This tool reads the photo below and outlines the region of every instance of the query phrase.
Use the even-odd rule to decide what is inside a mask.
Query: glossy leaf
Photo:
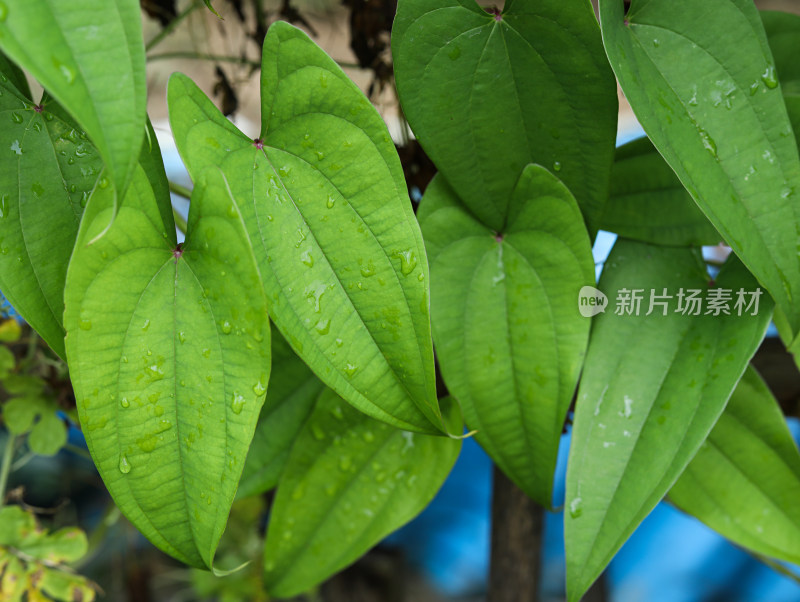
[[[243,470],[237,493],[238,498],[260,494],[275,487],[286,463],[293,442],[312,410],[315,402],[324,386],[297,356],[279,333],[272,330],[272,367],[269,388]]]
[[[264,397],[270,368],[267,310],[253,254],[239,213],[219,170],[211,170],[198,180],[192,198],[186,244],[175,247],[172,233],[165,232],[156,198],[141,168],[106,235],[87,245],[108,224],[113,202],[112,188],[97,190],[89,202],[68,273],[65,301],[66,350],[81,423],[89,449],[104,481],[122,512],[158,547],[191,566],[209,567],[225,524]]]
[[[60,116],[62,110],[52,101],[40,105],[41,111],[36,109],[29,97],[12,85],[16,78],[10,75],[0,85],[0,152],[4,153],[0,166],[0,290],[15,308],[57,354],[65,358],[62,321],[64,284],[68,261],[73,248],[83,207],[96,184],[103,164],[86,135]]]
[[[608,311],[595,317],[577,401],[567,475],[565,527],[569,600],[579,600],[630,534],[672,486],[711,431],[748,362],[762,340],[771,315],[772,304],[766,292],[760,295],[758,307],[748,305],[760,287],[734,255],[727,261],[711,289],[698,253],[689,249],[655,246],[619,239],[606,262],[599,286],[609,299]],[[635,307],[623,300],[634,298],[634,290],[642,299],[638,316]],[[716,314],[714,298],[731,313]],[[688,300],[693,290],[701,301],[699,306]],[[740,289],[744,305],[738,305]]]
[[[582,286],[594,285],[594,266],[588,234],[575,199],[561,182],[542,167],[527,166],[513,194],[508,224],[500,236],[483,226],[464,207],[440,175],[429,186],[418,213],[431,263],[431,309],[437,355],[448,390],[460,402],[468,428],[477,430],[476,439],[498,465],[527,494],[549,508],[551,504],[554,469],[564,420],[573,396],[585,352],[591,322],[578,313],[577,298]]]
[[[723,239],[694,202],[673,171],[653,146],[648,138],[644,137],[623,145],[617,149],[612,170],[609,197],[598,223],[599,228],[627,238],[649,243],[674,246],[705,245],[716,245]]]
[[[220,166],[227,177],[252,239],[270,305],[270,316],[296,352],[321,379],[361,411],[399,427],[433,433],[442,428],[435,393],[435,382],[427,293],[428,268],[422,238],[409,201],[400,163],[385,124],[370,103],[334,62],[302,32],[284,22],[272,24],[264,44],[262,72],[262,134],[255,142],[236,129],[186,76],[174,75],[170,81],[168,96],[172,129],[182,157],[193,177],[209,166]]]
[[[350,407],[329,388],[321,394],[313,413],[294,444],[273,505],[265,549],[265,586],[270,595],[286,598],[307,590],[354,561],[387,535],[412,519],[431,501],[450,471],[460,451],[461,440],[402,431],[367,416]],[[456,404],[448,404],[444,407],[450,410],[447,420],[451,432],[462,432]]]
[[[143,138],[146,115],[145,61],[139,2],[135,0],[84,0],[80,2],[51,2],[47,0],[3,0],[0,9],[0,49],[37,79],[74,117],[91,138],[106,166],[108,176],[121,199],[134,174]]]
[[[600,0],[600,12],[605,47],[620,84],[645,131],[714,226],[770,294],[787,318],[789,344],[800,330],[800,262],[797,243],[800,219],[800,162],[770,49],[756,7],[748,0],[634,0],[627,15],[623,15],[623,0]]]
[[[800,455],[780,407],[755,370],[749,367],[735,390],[724,412],[693,460],[670,491],[671,501],[732,541],[757,553],[794,563],[800,563],[800,508],[796,502],[800,497]]]
[[[507,5],[502,15],[489,14],[472,0],[448,0],[432,3],[427,0],[400,0],[393,28],[392,49],[399,96],[407,119],[422,146],[468,208],[487,226],[498,231],[504,227],[512,194],[522,169],[529,163],[538,163],[557,173],[577,198],[590,224],[598,217],[607,194],[609,168],[612,164],[617,110],[615,82],[602,50],[596,19],[588,3],[581,0],[540,0]]]

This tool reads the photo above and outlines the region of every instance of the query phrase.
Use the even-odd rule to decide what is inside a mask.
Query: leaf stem
[[[180,23],[194,11],[202,5],[201,0],[196,0],[193,3],[171,21],[153,38],[145,45],[145,51],[149,51],[174,31]]]
[[[191,199],[191,190],[174,182],[169,181],[169,189],[171,193],[181,196],[187,199]]]
[[[173,206],[173,216],[175,223],[177,229],[184,235],[186,235],[188,227],[187,221],[183,217]]]
[[[4,506],[6,494],[6,488],[9,474],[15,449],[16,436],[9,431],[7,431],[7,439],[2,459],[2,464],[0,464],[0,507]]]

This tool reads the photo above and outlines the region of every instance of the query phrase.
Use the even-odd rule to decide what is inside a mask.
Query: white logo
[[[608,300],[605,294],[601,291],[591,286],[583,286],[579,293],[578,308],[582,316],[587,317],[591,317],[605,311],[608,305]]]

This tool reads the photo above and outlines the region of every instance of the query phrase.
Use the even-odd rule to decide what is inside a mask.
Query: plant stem
[[[16,437],[9,431],[7,431],[7,439],[0,467],[0,508],[4,505],[5,501],[7,483],[15,448]]]
[[[201,2],[196,0],[180,14],[178,15],[163,28],[161,32],[148,42],[145,47],[145,51],[149,51],[158,44],[176,29],[179,24],[195,10],[201,6]]]
[[[187,199],[191,199],[191,190],[174,182],[169,181],[169,189],[171,193],[181,196]]]

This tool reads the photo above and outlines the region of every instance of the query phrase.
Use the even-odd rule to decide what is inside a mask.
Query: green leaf
[[[623,237],[649,243],[673,246],[716,245],[723,239],[694,202],[673,171],[656,150],[648,138],[644,137],[623,145],[617,149],[612,171],[609,198],[598,221],[598,228],[616,233]]]
[[[146,113],[145,61],[139,1],[133,0],[83,0],[79,2],[51,2],[47,0],[4,0],[0,6],[0,48],[16,63],[33,75],[74,117],[91,138],[106,166],[107,173],[121,200],[133,177],[142,143]]]
[[[15,357],[8,347],[0,344],[0,380],[5,379],[15,367],[16,363]]]
[[[280,334],[272,330],[272,373],[267,394],[243,470],[237,493],[237,498],[260,494],[275,487],[288,458],[291,447],[322,389],[323,385],[291,349]]]
[[[542,167],[534,165],[526,167],[513,194],[508,225],[499,236],[481,224],[462,206],[441,175],[430,184],[418,213],[431,263],[431,310],[438,360],[449,391],[460,402],[468,428],[477,430],[476,439],[498,465],[528,495],[547,507],[551,506],[554,469],[564,420],[573,396],[588,341],[590,322],[578,313],[578,293],[583,286],[594,285],[594,266],[588,234],[575,199],[561,182]]]
[[[412,519],[431,501],[449,473],[460,451],[461,439],[428,436],[399,430],[370,418],[350,407],[329,388],[321,394],[313,413],[294,444],[274,502],[265,547],[265,586],[270,595],[286,598],[307,590],[354,561],[387,535]],[[446,418],[451,432],[462,432],[456,404],[446,404],[450,411]]]
[[[615,82],[603,53],[596,20],[590,5],[582,0],[541,0],[510,5],[498,17],[483,10],[472,0],[400,0],[393,28],[392,47],[398,91],[406,118],[428,154],[468,208],[487,226],[498,231],[505,224],[512,193],[522,170],[529,163],[538,163],[556,172],[578,200],[590,225],[597,219],[607,194],[609,169],[612,164],[617,112]]]
[[[411,206],[397,153],[382,119],[360,91],[331,59],[302,32],[283,22],[274,23],[265,38],[262,72],[262,136],[254,141],[238,131],[185,75],[171,77],[168,94],[171,124],[179,151],[193,177],[209,166],[219,166],[227,176],[254,245],[273,321],[294,349],[320,379],[363,412],[401,428],[433,433],[442,428],[435,392],[435,379],[428,307],[428,268],[422,237]]]
[[[106,235],[89,245],[85,244],[108,224],[114,193],[93,194],[85,214],[68,273],[65,301],[66,348],[80,419],[90,452],[105,483],[123,513],[158,547],[191,566],[210,567],[230,508],[263,400],[270,368],[268,314],[253,254],[238,210],[223,176],[213,169],[199,178],[193,194],[186,244],[175,247],[169,234],[163,230],[158,203],[141,168]]]
[[[215,10],[211,3],[211,0],[203,0],[205,5],[206,5],[207,9],[220,19],[222,20],[222,18],[219,13]]]
[[[748,0],[635,0],[624,17],[622,0],[600,0],[600,12],[605,47],[620,84],[646,132],[707,217],[787,315],[790,334],[785,337],[790,342],[800,331],[800,268],[797,245],[800,204],[795,201],[800,187],[800,161],[770,50],[756,7]]]
[[[102,162],[86,135],[60,116],[63,111],[52,101],[45,101],[40,111],[12,83],[13,77],[4,82],[0,81],[0,119],[4,124],[0,129],[0,150],[7,153],[7,158],[0,162],[0,289],[14,307],[58,355],[65,357],[62,322],[64,285],[68,261],[74,245],[83,208],[96,184],[102,168]]]
[[[655,246],[619,239],[606,262],[599,286],[609,298],[608,311],[595,317],[577,401],[567,474],[565,532],[569,600],[579,600],[631,533],[671,487],[711,431],[748,362],[762,340],[771,315],[772,303],[766,293],[760,296],[758,308],[737,305],[740,290],[746,304],[754,298],[748,293],[760,291],[757,283],[734,255],[726,262],[712,288],[696,250]],[[730,314],[715,315],[713,295],[724,301],[726,291],[730,300],[726,305]],[[635,289],[643,299],[638,316],[633,306],[620,301],[633,298]],[[701,306],[686,301],[695,290]]]
[[[26,98],[32,98],[30,87],[26,78],[23,72],[19,67],[9,60],[7,56],[0,51],[0,83],[6,84],[8,78],[11,87],[14,87],[20,94]]]
[[[697,454],[670,491],[670,500],[683,510],[694,516],[732,541],[757,553],[794,563],[800,563],[800,508],[796,502],[800,497],[800,455],[778,404],[756,371],[750,367],[740,381],[725,410]]]
[[[9,431],[15,435],[19,435],[30,431],[28,442],[31,451],[37,454],[51,456],[57,453],[67,441],[67,427],[57,415],[59,408],[54,399],[37,396],[14,397],[3,405],[3,418]]]

